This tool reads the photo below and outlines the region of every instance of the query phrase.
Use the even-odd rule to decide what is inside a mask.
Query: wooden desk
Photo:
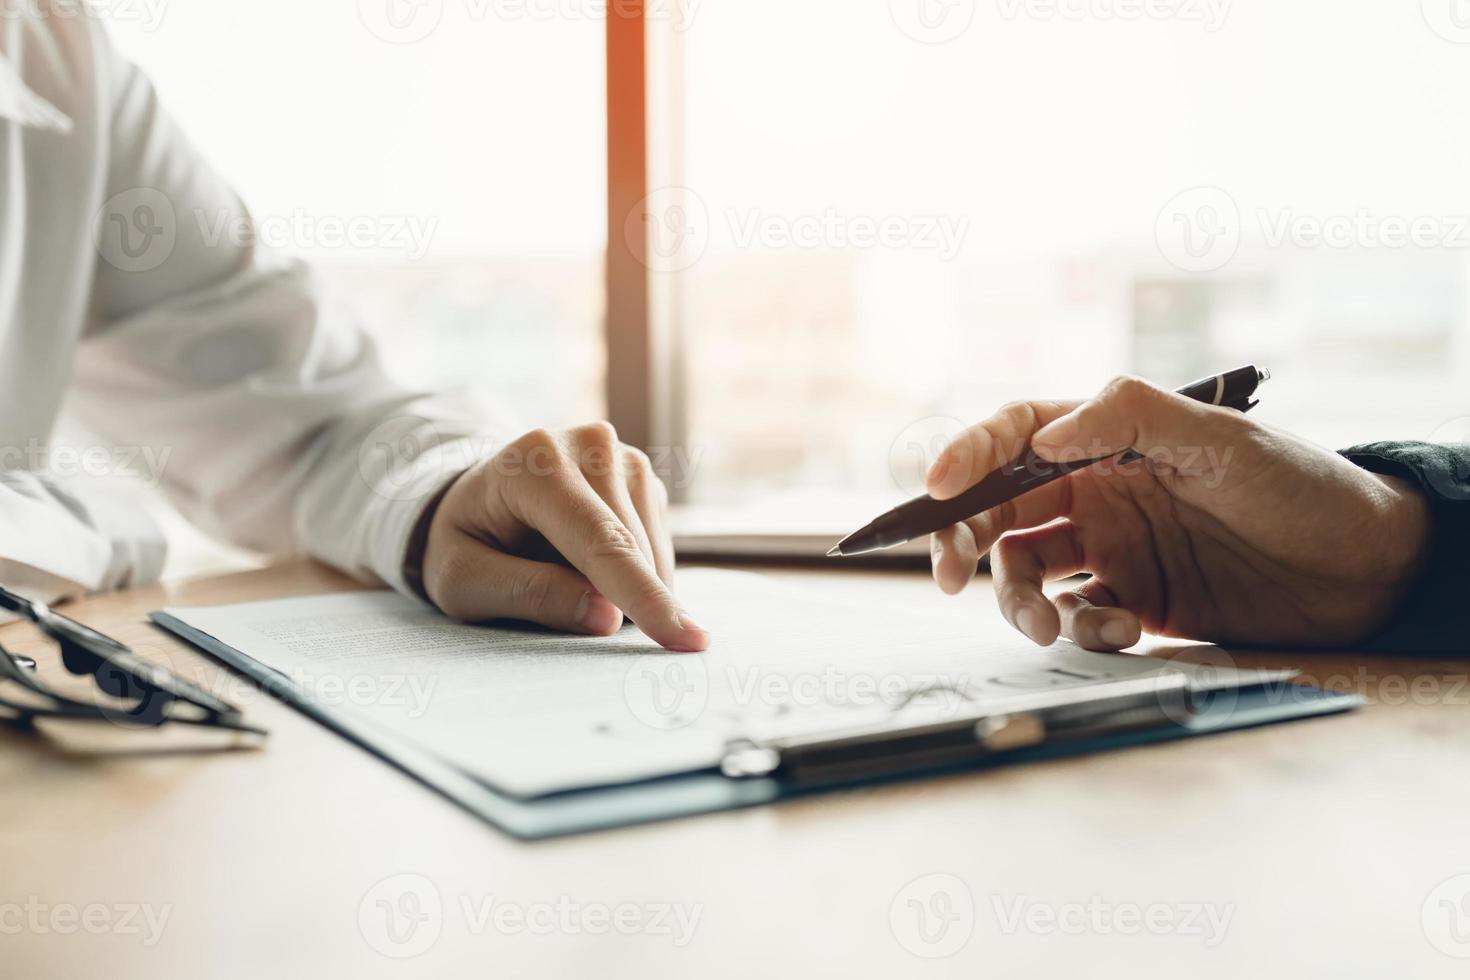
[[[1470,956],[1470,899],[1465,899],[1456,946],[1442,899],[1470,894],[1470,877],[1430,894],[1450,877],[1470,874],[1470,688],[1465,661],[1407,661],[1357,655],[1239,656],[1244,664],[1299,666],[1319,682],[1358,689],[1378,702],[1353,715],[1077,759],[826,796],[805,801],[539,844],[508,839],[287,708],[257,696],[251,713],[274,733],[265,751],[216,755],[68,756],[8,731],[0,736],[0,966],[4,977],[532,977],[889,976],[893,977],[1144,976],[1465,976],[1470,963],[1441,953],[1425,935],[1425,914],[1450,951]],[[203,604],[348,588],[344,578],[302,562],[251,573],[87,600],[70,612],[201,679],[223,670],[143,623],[146,612],[165,604]],[[378,902],[428,881],[442,901],[442,914],[420,926],[434,944],[413,959],[387,959]],[[941,597],[921,575],[851,574],[849,588],[905,592],[937,617],[995,615],[984,582],[958,600]],[[911,898],[951,923],[938,947],[913,934]],[[952,957],[928,960],[910,951],[933,952],[957,936],[968,940]],[[682,947],[672,910],[700,916]],[[168,917],[155,935],[146,924],[147,911]]]

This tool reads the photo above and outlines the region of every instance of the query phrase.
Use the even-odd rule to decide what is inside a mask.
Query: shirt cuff
[[[473,440],[465,439],[447,442],[429,449],[395,472],[384,474],[372,489],[378,502],[371,524],[374,529],[370,550],[371,570],[382,582],[405,595],[423,601],[424,597],[405,576],[405,560],[408,555],[410,539],[426,507],[436,503],[451,483],[479,460]]]
[[[161,577],[167,554],[167,537],[144,495],[117,487],[98,484],[69,488],[76,499],[82,502],[90,516],[92,525],[100,529],[111,542],[111,555],[101,589],[110,591],[152,584]]]
[[[1470,650],[1470,639],[1464,630],[1462,611],[1470,590],[1470,570],[1466,563],[1466,551],[1470,544],[1470,447],[1411,442],[1366,444],[1342,451],[1342,455],[1357,466],[1374,473],[1404,479],[1418,486],[1428,501],[1432,528],[1429,551],[1418,575],[1393,617],[1380,631],[1360,646],[1364,650],[1404,654],[1463,655]]]
[[[166,551],[166,536],[147,507],[143,495],[113,481],[72,480],[62,484],[46,482],[33,474],[6,474],[4,506],[0,511],[0,579],[12,588],[34,598],[51,601],[87,593],[150,584],[160,576]]]

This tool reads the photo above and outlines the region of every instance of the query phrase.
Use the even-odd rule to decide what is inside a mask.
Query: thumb
[[[443,613],[462,622],[485,622],[508,619],[534,623],[569,632],[603,636],[616,632],[622,624],[622,613],[577,572],[557,564],[538,562],[499,552],[464,536],[450,543],[449,553],[441,557],[431,553],[425,567],[426,593]]]
[[[1239,443],[1249,422],[1237,411],[1202,403],[1133,377],[1120,377],[1109,383],[1098,395],[1040,429],[1032,439],[1032,449],[1045,460],[1062,462],[1111,456],[1130,449],[1149,459],[1178,466],[1182,460],[1201,457],[1206,448],[1224,449]]]

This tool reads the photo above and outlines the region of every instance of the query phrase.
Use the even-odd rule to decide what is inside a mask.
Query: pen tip
[[[838,557],[842,555],[842,552],[840,544],[835,546],[834,546],[826,553],[826,557]]]

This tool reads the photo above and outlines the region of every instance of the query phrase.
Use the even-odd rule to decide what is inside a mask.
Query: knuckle
[[[623,458],[626,471],[630,479],[635,478],[642,480],[646,480],[654,475],[654,471],[651,459],[644,451],[635,447],[623,447]]]
[[[499,467],[505,476],[544,478],[566,469],[567,456],[562,441],[555,432],[544,428],[538,428],[525,433],[514,442],[503,464]]]
[[[637,589],[634,600],[635,608],[641,610],[647,610],[663,605],[667,601],[668,593],[661,581],[655,578]]]
[[[996,422],[993,418],[967,429],[954,438],[942,451],[939,458],[947,461],[948,471],[946,481],[962,480],[967,483],[971,482],[980,475],[975,472],[994,451]]]
[[[991,548],[992,561],[998,583],[1003,580],[1008,584],[1029,586],[1037,575],[1037,557],[1032,544],[1023,533],[1010,532],[1002,534]]]
[[[1003,465],[1017,451],[1026,438],[1038,428],[1038,418],[1035,405],[1028,401],[1013,401],[1006,404],[988,421],[981,427],[984,433],[983,440],[977,441],[977,449],[983,444],[987,451],[984,458],[977,461],[988,466]]]
[[[1128,375],[1120,375],[1109,382],[1104,391],[1105,398],[1124,406],[1140,404],[1152,399],[1157,393],[1157,389],[1151,384],[1139,377]]]
[[[554,580],[550,570],[536,570],[524,576],[519,577],[511,584],[509,597],[515,609],[526,615],[537,616],[545,613],[550,607],[554,593]]]
[[[1031,401],[1019,400],[1006,403],[997,414],[1006,424],[1017,430],[1033,427],[1037,417],[1035,406]]]
[[[1003,411],[973,427],[969,432],[969,442],[975,447],[989,447],[995,443],[1003,431],[1009,424],[1010,416]]]
[[[624,558],[640,554],[641,550],[636,537],[630,529],[620,522],[611,520],[601,521],[591,530],[589,540],[591,553],[598,558]]]
[[[641,450],[634,448],[627,448],[623,455],[622,469],[624,478],[630,487],[656,500],[666,500],[667,494],[663,482],[658,475],[649,456]]]
[[[540,450],[542,451],[559,448],[559,443],[554,433],[545,428],[535,428],[523,434],[515,441],[514,445],[524,452]]]
[[[1038,416],[1035,403],[1030,401],[1022,400],[1008,403],[1003,410],[1001,415],[1005,422],[1013,431],[1020,432],[1027,431],[1036,427],[1038,420]]]
[[[991,553],[999,574],[1006,575],[1007,566],[1012,563],[1018,554],[1018,548],[1017,539],[1010,535],[1002,535],[994,543],[991,548]]]
[[[581,426],[574,430],[579,440],[586,444],[597,446],[611,446],[616,444],[618,440],[616,429],[610,422],[600,420]]]

